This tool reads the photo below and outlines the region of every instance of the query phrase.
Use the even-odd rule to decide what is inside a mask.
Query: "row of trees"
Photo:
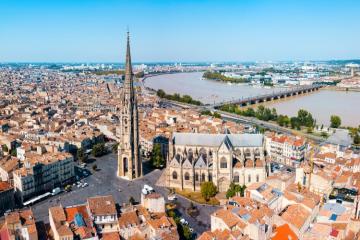
[[[247,82],[247,79],[243,78],[239,78],[227,77],[220,73],[221,72],[215,72],[207,71],[203,74],[203,78],[209,79],[212,80],[216,80],[228,82],[241,83]]]
[[[158,91],[157,89],[157,95],[158,97],[167,99],[180,102],[196,105],[202,105],[202,103],[200,101],[192,99],[192,97],[188,95],[181,95],[177,93],[170,95],[172,94],[166,94],[163,89],[159,89]]]
[[[230,198],[233,197],[238,194],[242,197],[244,196],[244,194],[246,187],[245,185],[240,186],[240,185],[233,183],[231,183],[227,192],[226,193],[226,198]]]
[[[238,105],[231,104],[221,106],[221,110],[233,113],[244,116],[250,117],[254,117],[260,120],[267,121],[275,121],[281,126],[289,127],[300,130],[303,126],[311,129],[315,126],[316,122],[311,113],[303,109],[300,109],[295,117],[290,117],[286,115],[278,115],[276,109],[274,108],[271,109],[263,106],[263,105],[258,106],[257,109],[252,108],[248,108],[244,110],[239,109]],[[338,116],[332,116],[333,126],[338,126],[342,123]]]
[[[221,114],[220,114],[217,112],[213,112],[213,113],[209,110],[204,110],[199,114],[204,115],[206,115],[211,116],[217,118],[221,118]]]

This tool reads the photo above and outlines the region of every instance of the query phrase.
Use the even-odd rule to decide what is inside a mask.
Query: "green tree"
[[[88,157],[83,148],[79,148],[77,151],[77,158],[80,162],[84,163],[86,162]]]
[[[153,148],[151,154],[151,162],[154,167],[158,168],[165,165],[165,160],[163,155],[161,151],[161,145],[159,143],[155,143],[153,146]]]
[[[188,240],[192,239],[192,234],[190,230],[189,226],[182,226],[183,230],[183,235],[184,239]]]
[[[360,137],[358,133],[356,133],[354,137],[353,142],[355,144],[360,144]]]
[[[107,152],[105,145],[105,143],[100,143],[96,144],[93,146],[92,153],[95,157],[99,157],[105,155]]]
[[[331,125],[330,126],[330,127],[335,128],[337,128],[341,126],[341,119],[340,117],[336,115],[332,115],[330,118]]]
[[[311,127],[313,127],[315,123],[315,121],[312,116],[312,114],[307,111],[303,109],[300,109],[298,112],[297,118],[299,122],[300,126]]]
[[[10,155],[14,157],[18,156],[17,155],[17,149],[15,148],[11,150]]]
[[[6,144],[3,144],[2,147],[2,151],[4,152],[8,152],[9,150]]]
[[[208,201],[209,201],[210,198],[216,195],[217,191],[216,187],[213,182],[209,181],[207,182],[205,182],[201,183],[201,193],[205,200]]]
[[[158,90],[157,91],[157,96],[161,98],[164,98],[166,94],[165,94],[164,90],[160,89]]]
[[[217,112],[214,112],[213,115],[213,117],[217,118],[221,118],[221,114]]]

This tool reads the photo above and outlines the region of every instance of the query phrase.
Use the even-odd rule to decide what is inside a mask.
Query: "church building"
[[[226,192],[231,182],[242,185],[247,185],[256,182],[264,181],[266,177],[266,163],[264,153],[264,138],[262,134],[210,134],[188,133],[173,133],[169,146],[169,151],[170,159],[167,165],[167,185],[171,188],[188,189],[194,191],[199,191],[202,182],[211,181],[218,187],[219,192]]]

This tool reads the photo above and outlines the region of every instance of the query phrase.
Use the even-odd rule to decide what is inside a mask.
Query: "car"
[[[150,186],[146,184],[145,184],[143,188],[144,189],[148,191],[150,194],[150,192],[154,192],[154,189]]]
[[[88,165],[86,163],[82,163],[81,162],[80,167],[84,168]]]
[[[180,221],[181,224],[184,225],[188,225],[188,222],[183,218],[181,218]]]
[[[169,201],[173,201],[177,200],[177,198],[175,194],[171,194],[173,195],[168,195],[168,199]]]
[[[149,194],[149,193],[146,189],[142,189],[142,193],[145,195]]]
[[[82,184],[83,189],[84,188],[88,186],[89,184],[85,182],[85,183]]]
[[[57,187],[53,189],[51,193],[53,196],[59,194],[61,191],[62,190],[58,187]]]
[[[189,228],[189,230],[192,234],[194,230],[193,229],[193,228]]]

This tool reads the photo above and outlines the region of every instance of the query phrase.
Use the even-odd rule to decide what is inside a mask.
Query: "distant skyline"
[[[0,62],[123,62],[125,57],[126,31],[130,28],[133,62],[204,62],[314,60],[353,59],[360,59],[360,1],[354,0],[308,0],[296,1],[274,0],[207,0],[192,1],[188,0],[63,0],[56,1],[34,0],[0,0]]]

